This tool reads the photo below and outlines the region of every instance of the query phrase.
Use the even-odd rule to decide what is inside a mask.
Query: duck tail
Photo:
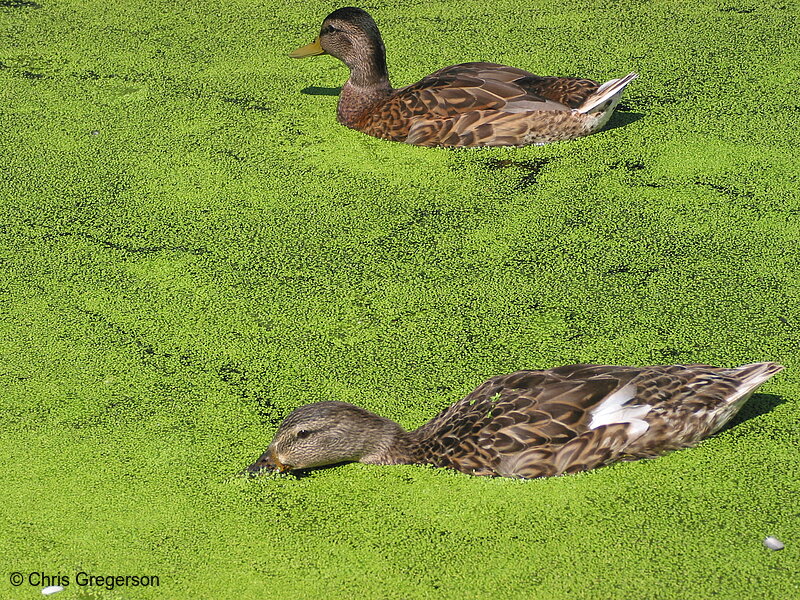
[[[785,368],[783,366],[772,362],[763,362],[744,365],[736,368],[725,370],[725,373],[736,381],[736,390],[727,400],[727,406],[731,408],[734,412],[745,403],[759,386]]]
[[[619,100],[622,92],[627,85],[639,75],[634,72],[619,79],[613,79],[604,83],[577,108],[575,109],[578,113],[585,114],[593,111],[599,107],[602,112],[614,107]],[[605,105],[610,101],[610,106]]]
[[[763,362],[744,365],[730,369],[723,369],[719,372],[735,384],[735,391],[726,398],[724,403],[716,409],[711,428],[711,433],[716,432],[736,414],[759,386],[783,369],[783,366],[772,362]]]
[[[749,394],[766,381],[785,368],[783,366],[773,362],[764,362],[744,365],[737,368],[728,370],[728,372],[736,378],[739,383],[738,387],[742,394]]]

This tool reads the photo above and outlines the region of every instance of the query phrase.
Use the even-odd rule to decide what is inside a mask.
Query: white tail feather
[[[602,105],[610,100],[614,100],[614,106],[625,87],[634,79],[639,75],[636,73],[631,73],[622,78],[610,80],[601,85],[595,93],[587,98],[582,105],[575,110],[580,113],[585,114]]]
[[[729,403],[733,404],[744,399],[745,400],[751,395],[756,388],[782,370],[784,366],[771,362],[766,362],[762,363],[755,363],[743,365],[730,371],[741,377],[741,382],[738,387],[737,392],[729,399]]]
[[[711,431],[716,432],[737,414],[746,401],[750,398],[756,389],[767,380],[785,368],[777,363],[765,362],[744,365],[727,371],[729,375],[740,378],[736,392],[726,399],[727,403],[724,408],[717,411]]]

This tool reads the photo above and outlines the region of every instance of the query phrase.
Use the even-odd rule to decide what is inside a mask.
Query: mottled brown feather
[[[444,410],[425,425],[410,434],[418,444],[420,461],[459,469],[468,463],[461,459],[460,448],[444,449],[436,438],[439,427],[460,428],[468,422],[471,434],[481,440],[481,445],[495,449],[490,463],[481,466],[497,475],[530,477],[532,473],[541,471],[551,475],[590,469],[617,460],[651,457],[667,451],[692,445],[714,432],[720,425],[714,415],[725,408],[742,384],[739,371],[699,365],[637,368],[590,365],[572,365],[544,371],[523,371],[490,379],[462,400]],[[630,424],[612,424],[590,429],[591,411],[613,394],[630,385],[635,386],[635,393],[626,406],[646,405],[652,407],[646,417],[648,430],[644,435],[632,433]],[[771,374],[777,373],[781,367],[770,364],[767,368]],[[541,463],[546,453],[550,463],[545,467]]]

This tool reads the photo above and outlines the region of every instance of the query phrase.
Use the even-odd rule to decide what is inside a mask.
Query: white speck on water
[[[64,587],[60,586],[50,586],[43,588],[41,592],[43,595],[48,596],[64,590]]]
[[[100,131],[98,130],[93,130],[89,133],[94,136],[99,135]]]
[[[776,538],[772,536],[767,536],[763,541],[764,546],[772,550],[782,550],[785,546],[781,541]]]

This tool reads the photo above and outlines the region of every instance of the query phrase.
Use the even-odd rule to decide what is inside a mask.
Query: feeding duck
[[[406,431],[395,422],[354,405],[336,401],[317,402],[296,408],[283,422],[263,455],[245,471],[252,474],[265,469],[288,471],[355,461],[381,465],[406,464],[429,464],[475,475],[532,478],[579,472],[619,461],[654,457],[668,451],[691,446],[722,428],[738,411],[758,386],[783,369],[780,364],[765,362],[730,368],[696,365],[633,367],[580,364],[544,370],[530,370],[494,377],[414,431]]]
[[[375,137],[422,146],[460,147],[475,146],[520,146],[572,139],[594,133],[603,127],[611,116],[625,87],[636,77],[635,73],[601,84],[588,79],[538,76],[523,70],[493,63],[473,62],[450,66],[435,72],[412,85],[398,89],[391,88],[387,69],[384,44],[376,24],[368,13],[358,8],[347,7],[336,10],[324,19],[320,33],[314,42],[291,53],[294,58],[329,54],[344,62],[350,70],[350,76],[341,90],[336,117],[341,124]]]

